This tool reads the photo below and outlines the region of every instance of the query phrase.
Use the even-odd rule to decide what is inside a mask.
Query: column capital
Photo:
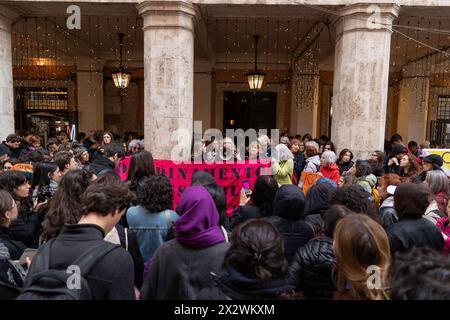
[[[193,19],[200,16],[197,13],[197,8],[193,5],[191,0],[170,0],[166,1],[156,0],[148,0],[140,3],[136,6],[140,15],[142,16],[144,21],[143,30],[154,28],[183,28],[193,32],[194,27],[193,23]]]
[[[398,16],[400,11],[400,7],[396,2],[374,3],[368,3],[362,2],[348,5],[341,8],[339,12],[340,16],[336,23],[336,31],[337,37],[341,36],[344,32],[358,31],[368,31],[366,32],[383,30],[392,32],[391,27],[392,23]]]

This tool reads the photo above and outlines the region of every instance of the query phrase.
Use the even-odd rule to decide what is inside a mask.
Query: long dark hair
[[[49,203],[49,207],[44,225],[43,238],[46,241],[58,235],[65,223],[66,224],[76,224],[79,220],[81,216],[81,196],[84,191],[89,185],[93,177],[93,173],[86,170],[73,170],[75,171],[70,171],[61,179],[57,190],[54,196]]]
[[[272,176],[268,175],[263,175],[258,177],[255,183],[254,189],[251,196],[251,203],[259,208],[263,216],[267,216],[272,214],[275,195],[278,189],[278,184],[276,180]]]
[[[35,189],[36,187],[41,188],[49,185],[51,180],[49,175],[50,173],[54,173],[57,169],[58,168],[56,164],[52,162],[42,162],[40,163],[36,163],[33,169],[33,173],[32,188]]]
[[[27,179],[25,175],[21,173],[14,171],[9,171],[0,173],[0,189],[7,191],[10,193],[14,200],[20,201],[20,205],[19,212],[22,214],[28,215],[30,213],[32,206],[32,201],[31,197],[19,198],[15,193],[15,189],[27,183]]]
[[[131,156],[130,167],[128,173],[127,181],[130,182],[129,186],[131,190],[136,190],[138,182],[145,177],[149,177],[155,175],[154,161],[152,154],[147,151],[143,150],[136,153]]]

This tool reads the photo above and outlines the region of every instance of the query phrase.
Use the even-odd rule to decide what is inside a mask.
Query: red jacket
[[[325,178],[328,178],[332,180],[336,183],[338,183],[340,178],[339,168],[336,163],[334,163],[330,166],[326,167],[322,166],[320,167],[320,171]]]

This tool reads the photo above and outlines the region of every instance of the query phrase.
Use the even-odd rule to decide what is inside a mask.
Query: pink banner
[[[190,186],[192,175],[198,171],[205,171],[212,175],[218,184],[224,188],[227,201],[227,214],[231,215],[233,211],[239,204],[240,194],[242,187],[242,181],[247,180],[250,182],[250,187],[252,190],[258,176],[264,174],[270,174],[270,163],[263,164],[259,162],[251,165],[248,161],[242,164],[185,164],[176,164],[169,160],[154,160],[156,174],[162,174],[169,178],[173,185],[174,189],[174,206],[176,207],[180,201],[181,195],[186,188]],[[130,158],[128,157],[118,163],[116,170],[123,180],[127,180]]]

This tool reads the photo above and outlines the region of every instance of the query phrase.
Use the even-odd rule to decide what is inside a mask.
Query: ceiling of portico
[[[333,68],[334,56],[335,35],[333,22],[338,18],[332,12],[337,12],[338,7],[328,6],[314,7],[299,5],[199,5],[199,17],[195,32],[195,55],[197,60],[208,60],[225,65],[226,69],[234,69],[237,65],[253,63],[253,33],[261,36],[259,47],[259,60],[261,67],[274,68],[278,65],[288,67],[296,49],[301,50],[304,43],[309,41],[308,35],[315,25],[320,23],[321,32],[318,41],[322,66],[329,71]],[[15,63],[23,63],[25,58],[36,57],[54,57],[63,64],[71,64],[73,56],[88,56],[94,59],[100,58],[112,64],[117,62],[118,32],[126,33],[124,57],[128,64],[141,66],[143,58],[143,42],[142,21],[133,3],[76,3],[80,6],[82,15],[81,30],[67,30],[65,21],[67,4],[62,2],[42,2],[0,1],[20,14],[20,19],[13,25],[13,47],[15,54]],[[433,47],[443,48],[450,45],[450,7],[410,7],[402,8],[399,19],[394,23],[402,26],[395,29],[410,37]],[[392,36],[391,55],[391,65],[396,68],[432,52],[430,48],[411,40],[407,40],[404,35],[394,32]],[[427,30],[416,32],[414,28],[424,28]],[[435,56],[438,63],[442,57]]]

